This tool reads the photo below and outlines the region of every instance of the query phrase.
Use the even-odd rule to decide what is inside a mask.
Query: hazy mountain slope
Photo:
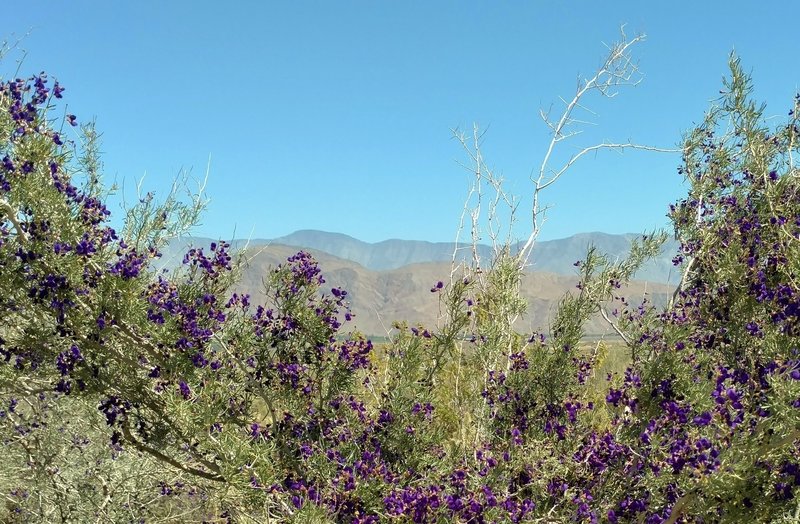
[[[612,261],[625,258],[630,250],[631,242],[641,236],[632,234],[616,235],[597,232],[577,234],[564,239],[540,242],[535,245],[532,256],[532,271],[547,271],[562,274],[570,274],[573,269],[573,263],[578,260],[584,258],[590,245],[594,245],[600,253],[606,254]],[[636,278],[649,281],[676,284],[680,279],[680,272],[672,265],[672,260],[678,250],[678,243],[674,240],[668,240],[662,248],[661,255],[644,265],[642,269],[637,273]]]
[[[435,327],[439,314],[438,295],[430,293],[430,288],[437,280],[448,280],[451,265],[447,262],[415,264],[385,271],[373,271],[359,264],[310,249],[319,262],[326,280],[323,290],[338,286],[347,289],[355,318],[350,326],[372,336],[386,336],[393,321],[401,320]],[[543,272],[527,273],[523,280],[523,295],[529,302],[529,312],[516,326],[524,331],[539,329],[546,331],[550,317],[564,293],[574,291],[577,277]],[[250,293],[260,303],[266,298],[263,294],[263,279],[271,269],[297,251],[295,246],[272,245],[251,250],[252,258],[245,271],[238,290]],[[646,290],[650,299],[656,303],[664,303],[672,288],[666,285],[635,282],[624,293],[634,301],[640,300]],[[587,335],[607,334],[608,328],[601,319],[593,319],[587,326]]]
[[[248,245],[255,247],[271,244],[278,244],[320,251],[357,263],[366,268],[377,270],[397,269],[412,264],[435,262],[451,262],[455,243],[436,243],[421,241],[392,239],[372,244],[361,241],[346,235],[313,230],[302,230],[274,240],[252,239]],[[585,233],[562,239],[538,242],[534,247],[531,262],[533,271],[543,271],[566,275],[574,274],[573,262],[584,257],[590,244],[595,245],[600,252],[607,254],[613,259],[626,256],[631,242],[637,235],[614,235],[602,233]],[[666,243],[661,255],[644,266],[636,278],[655,282],[678,283],[679,273],[670,262],[677,251],[677,243],[672,239]],[[172,243],[165,252],[165,259],[179,260],[189,240],[180,239]],[[484,261],[490,259],[491,247],[479,246],[479,254]],[[208,245],[210,239],[196,238],[191,240],[196,245]],[[459,256],[471,257],[470,248],[461,249]],[[232,242],[235,248],[243,246],[246,241],[239,240]]]
[[[416,241],[392,240],[371,244],[340,234],[307,230],[298,232],[278,240],[232,241],[234,251],[248,246],[249,261],[237,289],[250,293],[259,302],[264,302],[263,280],[269,271],[302,248],[312,253],[318,261],[326,279],[325,292],[336,286],[346,289],[356,317],[351,326],[373,336],[385,336],[390,330],[393,322],[400,320],[434,326],[439,318],[438,296],[430,293],[431,286],[438,280],[446,281],[449,277],[454,244]],[[635,235],[611,235],[600,233],[586,233],[559,240],[540,242],[535,246],[531,267],[524,278],[522,292],[529,304],[528,314],[518,322],[517,328],[524,331],[540,330],[547,331],[549,320],[563,294],[574,290],[577,279],[574,261],[583,258],[590,243],[613,259],[625,256]],[[674,286],[652,282],[676,282],[678,273],[670,262],[677,245],[673,240],[665,249],[663,255],[646,266],[638,276],[651,282],[634,282],[624,294],[639,302],[646,292],[650,300],[657,304],[665,303]],[[211,240],[203,238],[183,238],[175,241],[165,248],[159,266],[171,268],[179,265],[188,246],[207,247]],[[587,324],[587,335],[597,335],[609,332],[606,322],[598,317]],[[490,259],[490,247],[480,246],[482,259]],[[463,256],[470,256],[467,248]]]
[[[376,243],[367,243],[339,233],[330,233],[313,230],[301,230],[286,236],[274,239],[275,243],[300,247],[306,247],[321,250],[347,260],[351,260],[373,270],[396,269],[410,264],[448,261],[452,260],[455,243],[445,242],[436,243],[424,241],[391,239]],[[482,256],[488,256],[491,250],[487,245],[479,247]]]

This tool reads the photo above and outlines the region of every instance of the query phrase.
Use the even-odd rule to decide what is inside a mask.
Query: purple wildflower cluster
[[[591,252],[580,264],[579,292],[564,299],[549,336],[500,332],[493,308],[504,308],[501,297],[477,291],[477,280],[436,282],[431,288],[452,318],[440,330],[400,324],[395,337],[379,352],[367,338],[344,330],[353,317],[345,289],[328,287],[315,259],[302,250],[267,275],[265,304],[251,304],[251,297],[234,290],[235,264],[227,242],[187,251],[181,272],[154,274],[148,270],[158,248],[131,247],[106,224],[109,214],[101,198],[73,184],[65,135],[51,129],[43,113],[64,89],[43,75],[0,85],[0,109],[8,125],[7,142],[0,147],[0,197],[13,211],[0,219],[0,352],[4,375],[20,379],[0,412],[4,443],[26,450],[47,423],[26,413],[36,398],[65,403],[89,397],[105,420],[115,461],[131,449],[167,464],[186,478],[152,485],[159,499],[214,493],[191,485],[192,478],[206,487],[225,482],[240,503],[265,508],[277,519],[323,513],[336,522],[527,522],[547,519],[576,522],[710,522],[763,521],[795,510],[800,482],[800,287],[800,204],[796,168],[786,159],[797,152],[799,95],[787,125],[771,130],[760,127],[754,107],[740,102],[747,89],[735,64],[730,93],[722,108],[688,137],[681,172],[691,184],[689,195],[670,210],[681,248],[675,259],[686,275],[669,306],[659,311],[650,303],[631,304],[620,291],[632,272]],[[631,353],[630,362],[597,381],[599,358],[580,349],[581,325],[608,300]],[[17,488],[6,497],[14,507],[29,503],[26,490]],[[736,129],[720,137],[718,120],[724,112]],[[76,441],[82,453],[89,441]]]

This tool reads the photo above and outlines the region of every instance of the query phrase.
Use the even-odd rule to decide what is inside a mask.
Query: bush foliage
[[[670,208],[685,276],[671,303],[663,309],[625,301],[618,291],[664,240],[665,234],[646,235],[633,246],[629,260],[613,263],[592,249],[579,264],[578,290],[564,298],[547,335],[516,332],[512,326],[526,306],[519,293],[523,258],[503,248],[489,264],[456,267],[449,282],[432,285],[444,315],[436,328],[397,323],[391,342],[380,348],[348,328],[347,291],[329,287],[313,257],[301,251],[265,277],[269,303],[253,304],[248,296],[232,292],[243,262],[224,241],[187,251],[181,269],[169,273],[153,269],[165,242],[196,220],[203,201],[182,202],[174,191],[160,203],[148,194],[128,212],[122,232],[110,227],[93,126],[83,126],[80,139],[68,140],[64,127],[78,124],[74,115],[54,119],[64,88],[43,74],[3,82],[0,91],[0,430],[5,455],[0,478],[0,518],[8,522],[565,522],[700,522],[789,521],[800,516],[796,493],[800,480],[800,175],[796,167],[800,94],[791,104],[788,119],[769,127],[735,56],[721,99],[684,139],[681,173],[689,183],[688,195]],[[598,377],[604,354],[581,346],[583,322],[608,306],[614,310],[609,318],[627,345],[626,367]]]

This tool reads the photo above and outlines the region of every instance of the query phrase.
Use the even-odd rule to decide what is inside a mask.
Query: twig
[[[17,237],[21,240],[21,244],[27,242],[28,238],[27,234],[22,227],[17,218],[16,214],[17,214],[16,210],[12,207],[10,203],[4,199],[0,198],[0,211],[4,211],[6,215],[13,225],[17,233]]]
[[[126,422],[121,425],[121,428],[126,441],[133,445],[137,450],[148,454],[162,461],[167,463],[180,470],[199,477],[219,482],[226,482],[225,478],[217,472],[213,473],[201,470],[185,465],[153,448],[142,443],[132,436]]]
[[[599,310],[602,316],[614,330],[623,340],[627,346],[631,347],[631,342],[626,336],[619,328],[607,315],[604,308],[601,306]]]
[[[585,125],[589,123],[574,117],[574,111],[580,109],[593,114],[581,101],[592,90],[607,98],[613,98],[618,93],[615,88],[626,85],[637,86],[641,79],[634,79],[634,75],[639,73],[638,67],[631,59],[630,48],[645,39],[645,35],[640,35],[628,41],[622,26],[621,31],[621,41],[608,47],[609,55],[591,78],[587,80],[579,80],[575,95],[570,101],[564,101],[566,106],[558,122],[550,119],[550,112],[540,111],[540,116],[551,131],[552,137],[538,171],[538,175],[530,175],[534,186],[531,212],[532,228],[527,240],[518,255],[522,261],[526,261],[541,230],[545,217],[546,208],[542,208],[540,201],[541,192],[558,180],[576,161],[588,153],[604,149],[638,149],[659,152],[675,152],[679,150],[640,145],[631,142],[623,143],[606,142],[587,147],[570,157],[565,164],[556,170],[549,168],[550,163],[556,144],[579,133],[581,130],[569,130],[570,126],[578,124]]]

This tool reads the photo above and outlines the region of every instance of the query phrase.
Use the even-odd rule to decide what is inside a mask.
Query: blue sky
[[[69,111],[83,121],[95,119],[102,134],[106,180],[125,184],[128,192],[146,172],[143,187],[162,195],[181,168],[202,179],[210,154],[209,207],[195,233],[202,236],[272,238],[300,229],[336,230],[370,242],[393,238],[453,241],[471,177],[458,163],[467,160],[451,129],[488,128],[483,152],[490,165],[505,178],[507,190],[521,197],[518,236],[527,236],[531,170],[540,164],[549,138],[537,111],[574,94],[577,76],[591,74],[605,53],[602,43],[615,41],[624,22],[628,34],[646,33],[647,40],[632,50],[645,76],[642,83],[611,100],[587,99],[597,124],[572,143],[563,143],[562,155],[600,140],[631,141],[672,148],[718,95],[730,51],[735,49],[754,78],[757,96],[768,103],[768,115],[785,115],[798,84],[795,32],[785,2],[505,1],[308,2],[100,1],[45,2],[35,0],[2,15],[0,41],[28,34],[19,46],[26,52],[20,71],[25,76],[45,70],[64,84]],[[647,153],[607,153],[584,159],[542,197],[552,205],[541,239],[558,238],[585,231],[636,232],[667,225],[666,210],[683,192],[678,155]],[[8,56],[0,67],[3,77],[14,74],[19,52]]]

